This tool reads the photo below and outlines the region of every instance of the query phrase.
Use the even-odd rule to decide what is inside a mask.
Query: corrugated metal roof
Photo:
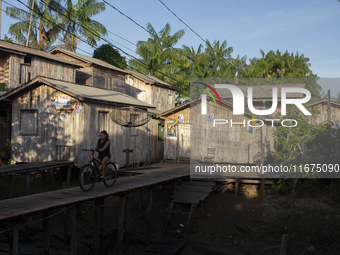
[[[0,97],[0,101],[9,98],[13,98],[17,94],[23,91],[27,91],[28,87],[40,84],[44,84],[48,86],[52,87],[63,92],[64,93],[76,98],[81,101],[93,100],[96,101],[101,101],[105,103],[112,103],[128,105],[150,108],[157,108],[151,105],[126,94],[110,90],[104,89],[83,85],[42,77],[37,77],[31,81],[24,84],[8,92],[4,95]]]
[[[48,52],[51,54],[53,54],[57,52],[61,52],[65,54],[73,57],[90,64],[94,64],[103,67],[120,72],[125,73],[123,74],[127,73],[126,71],[108,63],[96,58],[91,57],[78,53],[74,52],[64,49],[57,47]]]
[[[131,75],[136,77],[147,83],[149,83],[153,85],[159,85],[169,87],[169,89],[180,90],[180,88],[174,87],[167,83],[153,76],[145,75],[134,71],[128,70],[125,69],[125,71],[131,74]]]
[[[315,101],[306,105],[308,106],[306,107],[310,107],[321,104],[327,104],[328,102],[328,100],[326,99],[321,99],[316,101]],[[336,102],[332,100],[330,101],[331,105],[335,106],[340,107],[340,103]]]
[[[0,50],[11,52],[16,52],[20,54],[20,53],[26,55],[26,54],[33,55],[45,58],[59,62],[65,63],[70,65],[74,65],[75,66],[80,67],[80,65],[76,64],[58,57],[48,53],[41,50],[36,49],[17,44],[0,40]]]
[[[305,84],[301,83],[297,84],[290,84],[270,85],[253,85],[247,86],[241,85],[236,87],[240,88],[243,91],[245,98],[248,98],[248,87],[252,87],[253,89],[253,99],[272,99],[272,88],[275,87],[279,88],[282,87],[296,87],[305,88]],[[218,89],[217,91],[221,98],[230,99],[232,99],[232,95],[229,89]],[[304,93],[287,93],[287,98],[300,98],[304,97]],[[281,95],[281,91],[282,90],[278,89],[278,96],[280,99]]]

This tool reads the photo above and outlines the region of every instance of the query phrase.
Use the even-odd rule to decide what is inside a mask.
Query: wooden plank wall
[[[168,122],[172,122],[172,119],[177,119],[178,114],[183,114],[183,123],[178,124],[178,132],[179,142],[175,139],[170,139],[166,137],[167,132],[166,131],[167,125],[165,125],[165,136],[164,155],[167,155],[167,159],[177,159],[178,151],[178,144],[179,146],[179,153],[180,157],[189,158],[190,158],[190,107],[183,109],[183,110],[171,115],[167,117],[166,123]]]
[[[12,158],[13,162],[38,162],[56,160],[71,160],[76,162],[76,165],[81,166],[89,160],[90,153],[79,151],[84,148],[86,149],[95,148],[99,135],[100,123],[99,119],[105,111],[107,114],[115,108],[111,105],[87,103],[80,103],[81,110],[81,114],[75,114],[73,109],[76,103],[79,104],[78,100],[70,98],[70,106],[51,106],[51,95],[60,93],[55,90],[47,86],[41,86],[13,100],[12,146]],[[158,162],[162,159],[164,147],[164,143],[158,140],[158,124],[161,120],[151,119],[149,124],[136,128],[136,135],[131,137],[130,148],[135,150],[130,159],[130,163],[151,162]],[[107,129],[112,143],[111,148],[112,159],[121,166],[125,166],[125,154],[121,151],[127,147],[127,128],[120,126],[107,119]],[[38,129],[36,135],[22,135],[20,128],[21,109],[36,109],[38,118],[37,121]]]
[[[153,86],[153,105],[156,106],[156,110],[165,111],[169,110],[175,107],[175,92],[176,91],[165,88],[166,87]],[[170,101],[169,99],[170,97]]]
[[[28,81],[28,73],[30,73],[30,78],[33,79],[37,76],[44,76],[48,78],[58,79],[69,82],[75,82],[75,70],[74,66],[63,63],[58,62],[36,56],[31,56],[31,65],[25,65],[20,67],[24,62],[24,56],[13,54],[11,54],[9,68],[10,77],[11,81],[8,89],[14,89],[20,85],[20,75],[22,78],[21,80],[23,83]]]
[[[9,62],[10,54],[2,53],[0,55],[0,83],[7,83],[9,86]]]
[[[312,124],[319,124],[326,123],[327,121],[327,103],[323,104],[320,104],[309,108],[312,112],[312,110],[316,110],[320,111],[320,113],[317,117],[313,116],[312,120]],[[340,121],[340,108],[331,104],[331,120],[333,123],[336,122]]]
[[[51,106],[51,100],[50,96],[55,90],[46,86],[41,86],[13,100],[12,109],[12,158],[13,162],[35,162],[55,160],[55,139],[56,111],[55,106]],[[37,110],[37,123],[38,127],[36,135],[21,135],[20,125],[21,111],[23,109],[33,109]]]
[[[91,86],[93,85],[93,68],[89,66],[84,66],[86,67],[81,68],[78,70],[76,70],[76,83],[79,84]]]
[[[166,111],[171,109],[175,107],[175,91],[170,89],[154,85],[150,85],[130,75],[127,75],[125,81],[126,85],[126,89],[125,93],[134,97],[142,101],[150,104],[156,107],[156,110],[162,111]],[[168,103],[168,98],[170,94],[171,98],[171,104]]]
[[[125,93],[131,96],[149,104],[153,105],[153,103],[152,86],[130,75],[127,75],[125,79],[126,87]]]
[[[113,70],[96,67],[93,67],[93,86],[98,88],[107,89],[123,93],[125,93],[125,75],[120,73]]]
[[[251,134],[241,125],[236,125],[230,128],[230,124],[222,125],[216,125],[216,128],[213,128],[213,123],[208,121],[208,115],[201,115],[201,105],[199,104],[191,109],[187,108],[168,117],[169,119],[177,118],[177,114],[183,114],[184,120],[184,124],[179,124],[178,129],[179,142],[177,139],[165,139],[164,154],[167,154],[167,159],[176,159],[178,154],[177,149],[178,143],[180,150],[180,157],[190,157],[194,159],[202,160],[204,156],[207,156],[207,148],[216,148],[216,162],[225,162],[237,164],[253,164],[259,162],[261,155],[260,130],[258,129],[256,133]],[[222,119],[233,120],[233,122],[242,122],[245,118],[246,122],[252,118],[242,116],[234,116],[231,109],[219,106],[216,106],[212,103],[208,101],[207,112],[214,113],[214,119]],[[272,155],[275,149],[275,145],[272,132],[277,128],[265,125],[263,129],[263,135],[264,153],[265,157]],[[191,148],[191,154],[188,153]]]

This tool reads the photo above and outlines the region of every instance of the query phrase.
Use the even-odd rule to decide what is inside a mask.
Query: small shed
[[[132,106],[145,110],[151,110],[155,107],[120,92],[82,85],[43,77],[37,77],[0,97],[0,101],[12,101],[12,162],[39,162],[55,160],[72,160],[79,166],[87,162],[89,154],[81,151],[82,148],[95,148],[101,130],[107,130],[112,144],[111,148],[112,160],[121,165],[125,166],[125,155],[122,150],[127,147],[127,128],[118,125],[110,120],[109,113],[118,107]],[[134,152],[130,157],[130,163],[139,164],[143,162],[159,162],[163,155],[163,142],[158,140],[158,127],[163,121],[152,118],[147,125],[134,128],[130,136],[130,147]]]
[[[340,103],[330,100],[329,107],[328,106],[328,100],[326,99],[321,99],[307,105],[308,110],[313,111],[315,110],[319,112],[319,114],[310,118],[311,124],[322,124],[327,123],[328,119],[336,125],[340,125]]]
[[[207,115],[201,115],[201,99],[196,99],[156,116],[165,120],[165,136],[164,153],[167,159],[188,158],[192,160],[204,161],[204,157],[208,156],[208,148],[213,149],[214,153],[214,162],[237,164],[255,164],[261,162],[261,148],[263,148],[263,154],[264,160],[270,161],[276,146],[274,141],[273,132],[276,128],[276,124],[273,120],[274,116],[254,116],[250,111],[245,111],[245,115],[233,115],[233,108],[230,102],[222,100],[223,106],[215,104],[213,101],[207,100]],[[253,128],[248,125],[248,121],[252,121],[253,118],[264,121],[262,128]],[[214,127],[214,119],[227,120],[228,123],[219,124]],[[231,127],[231,121],[235,124]],[[236,124],[234,123],[245,123],[243,124]],[[254,127],[256,125],[251,123]],[[223,123],[223,121],[218,122]]]

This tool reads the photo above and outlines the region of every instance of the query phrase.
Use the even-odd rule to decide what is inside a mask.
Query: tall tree
[[[103,44],[98,48],[95,50],[94,49],[93,57],[101,60],[118,67],[122,69],[126,69],[127,67],[127,65],[126,58],[121,56],[118,50],[114,49],[111,45],[107,44]]]
[[[59,6],[61,0],[45,0],[39,2],[35,1],[33,6],[32,19],[29,40],[29,46],[43,50],[46,50],[54,42],[59,31],[56,25],[57,17],[56,13],[51,10],[48,6]],[[30,21],[31,10],[27,11],[19,8],[13,7],[6,7],[6,11],[10,17],[21,19],[16,23],[12,24],[9,29],[9,33],[14,37],[15,41],[21,44],[25,43],[27,39],[27,33]],[[27,5],[31,8],[33,0],[28,0]]]
[[[96,15],[105,10],[105,4],[96,0],[79,0],[74,6],[71,0],[65,0],[66,6],[63,10],[63,15],[60,15],[60,24],[62,24],[63,30],[63,41],[62,45],[68,50],[75,51],[77,47],[79,37],[84,37],[90,45],[94,47],[103,35],[107,35],[107,31],[104,25],[90,18]]]
[[[158,34],[152,25],[148,22],[147,28],[151,37],[146,41],[138,41],[137,46],[136,53],[140,56],[140,60],[130,60],[129,65],[140,72],[144,74],[151,75],[156,77],[164,81],[180,87],[180,84],[176,84],[176,80],[175,82],[174,79],[181,80],[181,76],[179,67],[182,57],[178,50],[173,48],[177,43],[184,35],[184,30],[180,30],[175,33],[171,35],[171,28],[168,22],[163,29],[162,28]]]

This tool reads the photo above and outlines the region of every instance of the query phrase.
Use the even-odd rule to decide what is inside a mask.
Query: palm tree
[[[185,80],[183,76],[184,74],[182,70],[187,65],[186,59],[182,54],[181,50],[174,47],[184,34],[184,30],[180,30],[171,35],[171,25],[168,23],[157,33],[153,26],[148,22],[147,28],[151,37],[146,41],[138,41],[136,52],[140,57],[139,59],[130,60],[129,64],[132,68],[137,70],[141,73],[154,76],[166,82],[178,87],[182,87]]]
[[[175,33],[171,36],[171,28],[168,22],[162,30],[158,34],[152,25],[148,22],[147,29],[149,31],[150,37],[147,41],[138,41],[137,46],[136,53],[141,57],[138,62],[138,60],[134,60],[130,61],[131,66],[137,69],[142,73],[158,77],[158,78],[165,79],[158,71],[168,74],[171,74],[171,70],[175,70],[174,64],[179,56],[179,50],[174,50],[173,48],[177,43],[184,35],[184,30],[180,30]]]
[[[107,35],[107,31],[104,25],[90,18],[95,15],[105,10],[105,4],[96,0],[79,0],[74,6],[71,0],[65,0],[66,4],[66,8],[63,9],[63,15],[58,16],[60,17],[59,23],[62,24],[63,30],[63,41],[62,45],[66,48],[72,51],[76,50],[79,38],[82,37],[86,38],[87,42],[93,47],[97,45],[97,41],[100,40],[100,36]]]
[[[38,3],[35,0],[33,7],[32,19],[30,32],[29,39],[29,46],[43,50],[46,50],[55,41],[58,30],[56,23],[57,15],[47,6],[56,6],[60,4],[60,0],[45,0]],[[31,10],[27,11],[19,8],[13,7],[6,7],[6,11],[10,17],[17,18],[21,20],[16,23],[12,24],[9,29],[9,32],[14,38],[18,43],[23,44],[27,41],[27,33],[30,21]],[[27,5],[31,7],[33,0],[28,0]]]

